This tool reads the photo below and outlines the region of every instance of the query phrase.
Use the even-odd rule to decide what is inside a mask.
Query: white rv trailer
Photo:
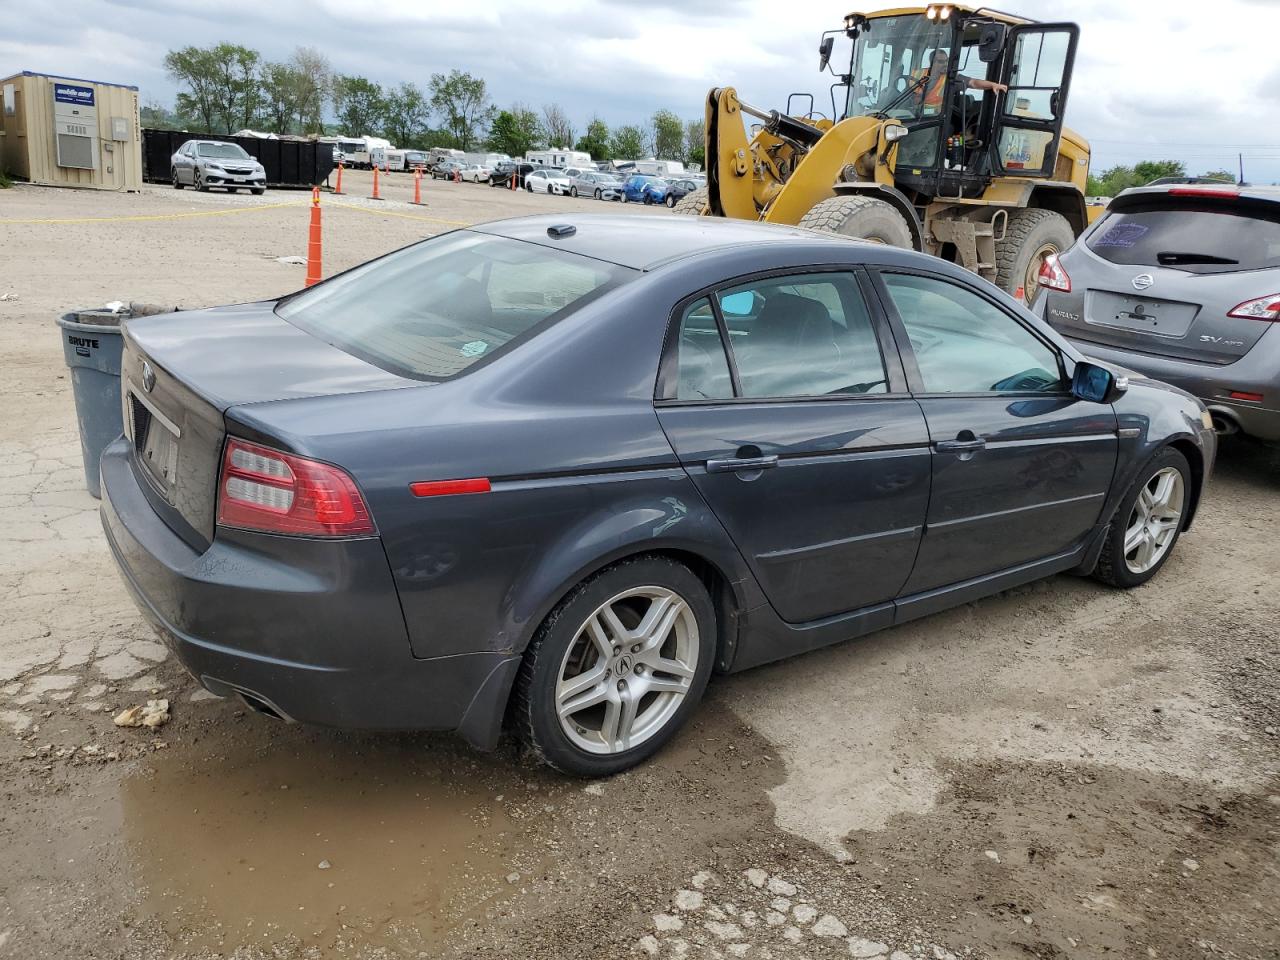
[[[634,173],[660,177],[682,177],[686,172],[684,164],[678,161],[648,159],[636,161],[634,165]]]
[[[525,158],[527,162],[537,165],[559,168],[574,167],[589,169],[593,167],[593,163],[588,153],[561,147],[538,151],[527,151]]]

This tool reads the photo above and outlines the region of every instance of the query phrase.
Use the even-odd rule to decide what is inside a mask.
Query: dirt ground
[[[273,191],[261,198],[150,188],[136,196],[17,187],[0,193],[0,840],[0,958],[294,958],[683,957],[824,958],[1069,957],[1272,958],[1280,956],[1280,587],[1280,451],[1228,441],[1196,526],[1156,581],[1129,594],[1062,576],[843,646],[715,682],[694,725],[651,764],[603,783],[584,785],[533,766],[509,743],[484,756],[445,736],[355,736],[282,725],[201,693],[141,623],[113,569],[84,480],[55,315],[117,299],[196,306],[274,296],[299,287],[304,268],[275,259],[306,254],[307,196]],[[427,207],[410,206],[412,179],[392,174],[381,202],[368,201],[368,174],[346,174],[346,197],[324,198],[326,274],[455,225],[534,211],[661,211],[426,181]],[[156,730],[117,729],[110,718],[121,708],[166,696],[173,720]]]

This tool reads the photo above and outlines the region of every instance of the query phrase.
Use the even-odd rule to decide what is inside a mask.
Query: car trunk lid
[[[1216,364],[1228,364],[1247,354],[1271,325],[1265,320],[1229,316],[1238,305],[1250,300],[1280,293],[1280,202],[1250,201],[1233,191],[1213,189],[1133,194],[1117,198],[1107,216],[1060,260],[1074,286],[1073,294],[1049,293],[1046,316],[1057,327],[1077,339],[1153,354]]]
[[[164,521],[197,550],[206,548],[214,535],[218,478],[225,432],[224,414],[232,405],[422,385],[420,381],[403,378],[328,344],[275,315],[273,301],[132,319],[125,324],[125,345],[122,361],[122,398],[125,433],[133,444],[135,469],[150,500]]]

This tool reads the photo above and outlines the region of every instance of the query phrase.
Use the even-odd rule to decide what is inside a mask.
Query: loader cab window
[[[866,116],[883,112],[898,119],[909,120],[921,116],[925,105],[925,88],[935,51],[941,50],[950,56],[953,25],[918,15],[907,16],[874,18],[867,22],[855,43],[853,73],[846,116]]]

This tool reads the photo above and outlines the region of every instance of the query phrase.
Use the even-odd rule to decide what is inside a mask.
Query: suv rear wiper
[[[1238,260],[1205,253],[1170,251],[1165,251],[1157,253],[1157,260],[1159,264],[1169,266],[1183,264],[1208,264],[1235,265],[1240,264]]]

